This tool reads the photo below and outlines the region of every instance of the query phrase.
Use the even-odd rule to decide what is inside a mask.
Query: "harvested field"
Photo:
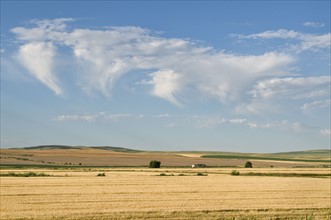
[[[230,176],[231,169],[221,169],[213,168],[203,169],[165,168],[161,169],[129,168],[87,169],[77,168],[69,171],[59,169],[1,170],[2,173],[11,172],[35,172],[49,174],[54,176],[36,177],[1,177],[1,219],[133,219],[213,219],[217,218],[228,219],[274,219],[278,218],[299,219],[329,219],[331,215],[331,178],[291,177],[241,176]],[[330,173],[330,169],[284,169],[248,169],[253,172],[316,173]],[[199,171],[208,176],[196,176]],[[106,176],[97,176],[99,172],[104,172]],[[247,172],[247,169],[237,169],[242,173]],[[158,176],[162,173],[169,174],[168,176]]]

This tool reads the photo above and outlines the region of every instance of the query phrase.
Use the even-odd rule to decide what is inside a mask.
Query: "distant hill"
[[[162,161],[162,166],[192,166],[192,164],[205,164],[210,167],[242,167],[248,160],[252,161],[255,167],[331,167],[331,150],[313,150],[289,152],[271,153],[250,153],[228,152],[215,151],[211,152],[205,151],[141,151],[127,148],[108,146],[81,146],[59,145],[42,145],[23,148],[19,148],[1,149],[0,154],[1,165],[18,165],[23,166],[27,165],[54,166],[147,166],[153,160],[157,160]]]
[[[107,150],[111,151],[120,152],[142,152],[138,150],[129,149],[127,148],[108,146],[77,146],[59,145],[41,145],[39,146],[26,147],[23,149],[30,150],[62,150],[77,149],[75,150],[84,149],[89,149],[87,148],[96,149]]]
[[[95,146],[93,147],[88,147],[91,148],[96,149],[109,150],[117,152],[141,152],[143,151],[137,150],[126,148],[119,147],[105,146]]]
[[[236,159],[259,160],[269,160],[286,161],[290,161],[313,162],[331,162],[331,150],[322,149],[321,150],[317,150],[295,151],[291,152],[269,153],[239,153],[221,152],[217,153],[217,152],[205,155],[202,155],[203,158],[221,158],[226,159],[224,158],[231,159],[229,158]]]
[[[331,149],[319,149],[317,150],[293,151],[288,152],[266,153],[248,153],[234,152],[212,151],[208,152],[208,151],[163,151],[165,153],[176,153],[174,154],[183,153],[191,153],[204,155],[209,157],[213,155],[215,156],[220,155],[234,157],[271,157],[294,158],[302,158],[302,157],[314,159],[329,158],[331,159]],[[81,146],[59,145],[41,145],[39,146],[26,147],[22,149],[33,150],[59,150],[78,149],[76,150],[83,149],[96,149],[107,150],[117,152],[149,152],[149,151],[145,151],[138,150],[120,147],[108,146]],[[162,152],[159,151],[150,151],[150,152]],[[21,149],[23,148],[18,148]]]
[[[329,149],[322,149],[318,150],[312,150],[300,151],[286,152],[272,153],[272,155],[276,155],[287,156],[285,155],[292,156],[306,156],[321,157],[330,156],[331,158],[331,150]]]
[[[26,147],[23,149],[30,150],[54,150],[59,149],[63,150],[70,149],[81,149],[82,147],[69,146],[63,145],[42,145],[38,146]],[[17,148],[15,149],[20,149],[18,148]]]

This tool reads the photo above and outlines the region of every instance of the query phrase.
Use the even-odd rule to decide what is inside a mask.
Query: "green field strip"
[[[203,155],[202,158],[210,158],[229,159],[237,159],[256,160],[263,160],[282,161],[287,161],[304,162],[320,162],[331,163],[331,160],[310,159],[303,159],[287,158],[269,157],[252,156],[240,155]]]

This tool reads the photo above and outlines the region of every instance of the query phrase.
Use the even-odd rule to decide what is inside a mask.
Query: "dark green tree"
[[[249,161],[247,161],[245,165],[245,168],[253,168],[253,166],[251,162]]]
[[[150,161],[149,168],[160,168],[161,162],[160,161],[152,160],[154,161]]]

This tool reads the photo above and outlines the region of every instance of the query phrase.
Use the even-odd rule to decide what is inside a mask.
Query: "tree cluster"
[[[160,168],[161,162],[160,161],[152,160],[154,161],[150,161],[149,168]]]

